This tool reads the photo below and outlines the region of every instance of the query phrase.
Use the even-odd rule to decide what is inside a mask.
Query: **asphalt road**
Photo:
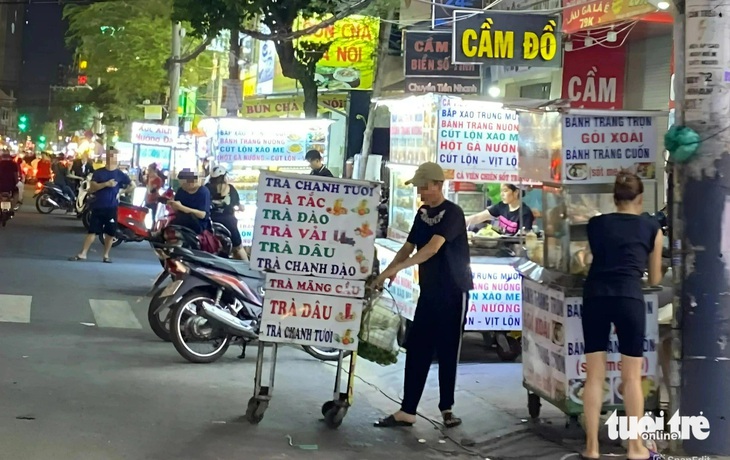
[[[235,346],[217,363],[196,366],[183,360],[170,344],[159,341],[147,325],[145,295],[161,268],[150,248],[142,244],[124,244],[112,252],[113,264],[101,263],[101,246],[96,242],[85,263],[66,260],[78,252],[85,233],[80,221],[69,215],[39,215],[27,197],[25,207],[0,233],[0,460],[21,459],[25,460],[210,459],[380,459],[388,455],[406,459],[469,458],[490,451],[491,437],[518,432],[523,450],[550,455],[509,455],[505,446],[496,458],[564,458],[568,451],[540,441],[532,448],[524,436],[525,399],[520,364],[497,363],[493,352],[485,351],[478,340],[465,348],[469,364],[460,372],[457,399],[468,429],[454,432],[449,440],[429,423],[421,421],[414,430],[385,430],[373,428],[372,422],[396,408],[403,371],[397,366],[384,368],[359,361],[354,405],[339,430],[331,430],[321,422],[320,405],[332,398],[334,367],[316,360],[290,346],[280,352],[274,397],[263,421],[256,427],[243,420],[247,402],[253,393],[254,347],[250,347],[248,359],[238,360]],[[436,374],[433,370],[423,405],[435,418]],[[472,450],[463,449],[464,438],[471,438]]]

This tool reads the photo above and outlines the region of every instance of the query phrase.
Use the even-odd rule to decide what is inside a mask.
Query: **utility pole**
[[[168,111],[168,124],[171,126],[179,126],[178,111],[178,105],[180,82],[180,73],[181,65],[178,61],[181,54],[181,38],[182,30],[180,22],[173,22],[172,29],[172,61],[169,72],[170,86],[170,91]]]
[[[385,18],[381,19],[379,33],[378,53],[371,97],[373,99],[379,97],[383,86],[384,68],[384,62],[388,56],[392,23],[395,13],[394,8],[389,7]],[[371,100],[363,138],[363,142],[361,150],[361,159],[358,170],[353,172],[353,179],[364,179],[367,168],[367,160],[372,147],[372,139],[374,130],[376,106],[375,102]]]
[[[730,393],[726,389],[730,379],[730,83],[726,70],[730,53],[730,6],[725,0],[685,0],[684,59],[675,63],[677,68],[684,67],[683,91],[684,101],[676,106],[679,114],[683,110],[684,124],[697,132],[701,140],[698,151],[689,162],[677,167],[679,179],[680,213],[674,217],[682,222],[674,242],[675,255],[682,256],[682,274],[681,309],[675,309],[676,323],[681,329],[681,416],[705,415],[710,425],[710,434],[706,440],[689,439],[682,442],[686,455],[730,455]]]
[[[682,346],[681,315],[681,300],[683,273],[681,251],[681,244],[675,246],[674,242],[682,242],[682,225],[680,217],[682,213],[682,182],[680,178],[681,170],[675,164],[670,164],[668,168],[667,180],[668,188],[667,192],[669,213],[672,218],[669,231],[670,247],[672,251],[672,257],[671,261],[674,297],[672,302],[673,314],[671,325],[670,366],[670,375],[665,377],[669,385],[669,411],[672,415],[680,409],[681,391],[682,384],[681,375]],[[684,0],[679,0],[675,6],[673,32],[673,51],[674,73],[673,87],[674,99],[674,119],[673,124],[680,126],[684,124],[684,120],[685,42],[685,7]],[[670,452],[680,453],[682,448],[680,440],[670,440],[669,444]],[[662,351],[666,350],[662,344]]]
[[[230,29],[229,50],[228,64],[229,70],[227,91],[241,91],[240,97],[242,97],[241,68],[239,61],[241,58],[241,47],[240,32],[239,28]],[[240,111],[227,107],[227,115],[238,117]]]

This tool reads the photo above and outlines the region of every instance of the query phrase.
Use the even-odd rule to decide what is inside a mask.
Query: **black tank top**
[[[656,235],[660,228],[659,223],[645,216],[619,213],[613,213],[594,217],[588,223],[587,234],[593,259],[584,288],[584,297],[625,297],[643,299],[641,279],[648,263],[649,254],[653,251]]]

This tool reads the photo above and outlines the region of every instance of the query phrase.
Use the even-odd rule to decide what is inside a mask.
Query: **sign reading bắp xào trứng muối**
[[[563,116],[562,135],[563,144],[562,161],[562,176],[566,181],[595,184],[604,183],[613,183],[617,174],[623,170],[631,171],[643,179],[656,179],[656,163],[658,146],[656,119],[648,116],[589,116],[576,114]]]
[[[264,301],[260,337],[261,341],[313,346],[353,351],[357,349],[363,303],[362,299],[299,293],[273,290],[267,290]]]
[[[466,329],[470,331],[522,331],[522,277],[512,266],[506,265],[471,264],[474,281],[474,288],[469,294]]]
[[[476,172],[487,171],[494,173],[518,172],[518,136],[519,122],[516,112],[502,109],[499,105],[487,102],[463,100],[459,98],[443,96],[440,103],[438,125],[437,161],[445,169]]]
[[[325,157],[327,152],[328,128],[321,124],[309,123],[305,120],[294,120],[290,122],[282,120],[261,120],[229,119],[225,118],[217,120],[216,140],[214,150],[215,159],[217,163],[227,165],[234,164],[243,164],[247,166],[260,165],[284,164],[294,166],[306,166],[305,154],[309,150],[317,150]]]
[[[251,260],[252,268],[263,271],[334,278],[365,279],[372,273],[373,264],[375,231],[377,223],[377,209],[380,199],[380,185],[368,182],[338,179],[307,175],[281,174],[263,171],[259,178],[256,215]]]

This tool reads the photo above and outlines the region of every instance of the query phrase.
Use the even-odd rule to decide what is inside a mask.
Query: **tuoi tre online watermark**
[[[688,440],[693,439],[706,440],[710,433],[710,423],[701,411],[699,416],[680,416],[677,410],[666,423],[669,431],[665,431],[664,410],[656,418],[646,414],[642,418],[625,416],[619,416],[615,410],[609,417],[605,423],[608,428],[608,435],[611,440],[633,440],[638,439],[655,441]]]

